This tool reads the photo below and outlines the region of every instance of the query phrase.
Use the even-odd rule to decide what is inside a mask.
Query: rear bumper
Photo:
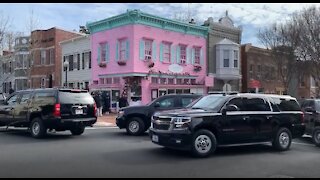
[[[47,120],[44,121],[45,124],[47,128],[62,129],[68,129],[72,128],[76,126],[92,126],[95,122],[96,124],[97,118],[95,117],[91,117],[93,118],[87,118],[69,119],[64,119],[58,118]]]
[[[305,124],[294,124],[292,127],[292,137],[295,138],[301,137],[305,132],[305,128],[306,128]]]

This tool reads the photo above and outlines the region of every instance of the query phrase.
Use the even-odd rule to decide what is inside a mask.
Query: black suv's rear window
[[[59,102],[62,104],[94,104],[94,100],[91,95],[87,92],[83,91],[71,91],[73,90],[66,91],[62,90],[64,91],[59,91]]]
[[[274,104],[278,105],[277,106],[273,106],[273,109],[280,111],[301,111],[301,109],[297,101],[293,99],[277,98],[272,98]]]

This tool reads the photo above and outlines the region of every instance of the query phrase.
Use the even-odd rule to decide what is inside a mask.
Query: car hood
[[[190,109],[184,108],[186,109],[180,109],[170,110],[159,112],[157,112],[153,115],[156,116],[173,116],[171,117],[180,116],[188,116],[192,117],[199,116],[205,116],[213,113],[217,113],[217,111],[215,110],[196,109]]]

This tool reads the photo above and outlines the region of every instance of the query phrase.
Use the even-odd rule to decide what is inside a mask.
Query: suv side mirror
[[[317,111],[315,110],[311,107],[306,107],[305,110],[307,112],[315,113]]]
[[[160,107],[160,103],[158,102],[157,101],[154,105],[155,108]]]

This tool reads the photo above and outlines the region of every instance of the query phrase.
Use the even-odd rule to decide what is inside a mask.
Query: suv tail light
[[[97,107],[95,102],[94,104],[94,116],[96,116],[97,112]]]
[[[61,115],[61,109],[60,111],[61,105],[59,104],[55,104],[54,109],[53,115],[56,117],[60,117]]]

